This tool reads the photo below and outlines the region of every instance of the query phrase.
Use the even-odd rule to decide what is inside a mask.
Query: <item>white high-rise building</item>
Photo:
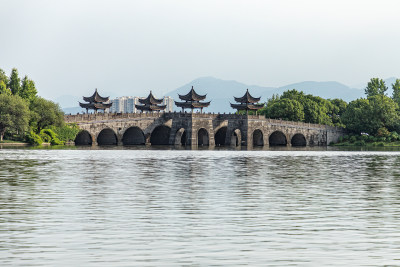
[[[114,113],[137,113],[139,112],[134,105],[139,104],[139,97],[127,96],[122,96],[124,97],[119,97],[109,100],[112,104],[111,109],[110,107],[109,112]],[[163,99],[163,105],[166,105],[166,109],[161,112],[173,112],[173,108],[174,102],[172,98],[166,95]]]

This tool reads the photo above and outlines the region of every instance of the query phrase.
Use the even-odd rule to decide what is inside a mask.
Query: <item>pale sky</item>
[[[160,1],[150,0],[142,1],[56,0],[0,0],[0,67],[9,74],[12,67],[18,68],[20,75],[26,74],[35,81],[40,95],[54,99],[61,95],[89,95],[96,87],[101,91],[112,91],[119,95],[147,95],[149,89],[161,95],[199,77],[208,76],[262,86],[279,86],[302,81],[337,81],[351,86],[365,83],[372,77],[386,78],[400,75],[400,1],[378,0],[374,1],[310,0],[301,1],[273,0],[245,0]]]

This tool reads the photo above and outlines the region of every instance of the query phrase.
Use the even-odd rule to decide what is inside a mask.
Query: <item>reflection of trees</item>
[[[0,159],[0,229],[6,229],[10,234],[14,231],[33,231],[36,227],[34,223],[31,223],[33,216],[37,211],[37,209],[44,201],[40,196],[48,185],[48,181],[43,179],[40,175],[40,169],[46,169],[49,163],[35,160]],[[13,248],[20,246],[26,247],[30,247],[30,242],[24,238],[18,238],[18,234],[13,240]],[[0,241],[0,247],[9,250],[9,245]]]

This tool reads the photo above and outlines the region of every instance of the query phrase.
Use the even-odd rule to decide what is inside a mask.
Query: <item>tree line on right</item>
[[[273,95],[259,112],[269,118],[320,124],[343,127],[349,131],[349,135],[341,140],[362,145],[368,142],[390,142],[400,140],[400,98],[400,79],[398,79],[391,85],[393,90],[392,96],[387,96],[388,87],[382,79],[376,78],[371,78],[365,89],[365,98],[360,98],[348,103],[341,99],[325,99],[317,96],[307,95],[302,92],[295,89],[286,91],[281,95]]]

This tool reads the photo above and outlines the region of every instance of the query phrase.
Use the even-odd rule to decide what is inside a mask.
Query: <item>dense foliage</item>
[[[274,96],[267,102],[265,107],[259,112],[269,118],[293,121],[297,121],[339,126],[344,126],[341,120],[341,116],[346,109],[347,103],[341,99],[327,100],[320,97],[305,94],[294,89],[285,92],[280,96]]]
[[[4,135],[10,140],[26,141],[32,144],[39,145],[45,142],[55,145],[61,144],[75,139],[78,129],[76,125],[71,125],[65,124],[63,118],[64,114],[58,104],[38,96],[34,81],[30,80],[26,75],[21,81],[17,69],[13,68],[9,78],[1,68],[0,71],[0,141],[3,141]]]
[[[348,137],[342,141],[347,142],[357,142],[361,143],[376,142],[390,142],[399,140],[400,124],[400,79],[397,79],[392,86],[394,94],[390,97],[386,95],[388,88],[383,80],[378,78],[372,78],[368,83],[365,89],[366,98],[362,98],[352,101],[348,104],[344,101],[340,99],[325,99],[311,95],[307,95],[294,89],[285,92],[280,96],[275,95],[269,99],[265,107],[259,112],[269,118],[323,124],[344,127],[348,129],[353,138]]]
[[[13,134],[18,134],[19,132],[23,132],[28,129],[29,115],[29,110],[26,102],[21,97],[13,95],[5,94],[0,94],[0,141],[3,141],[3,138],[6,132]]]

